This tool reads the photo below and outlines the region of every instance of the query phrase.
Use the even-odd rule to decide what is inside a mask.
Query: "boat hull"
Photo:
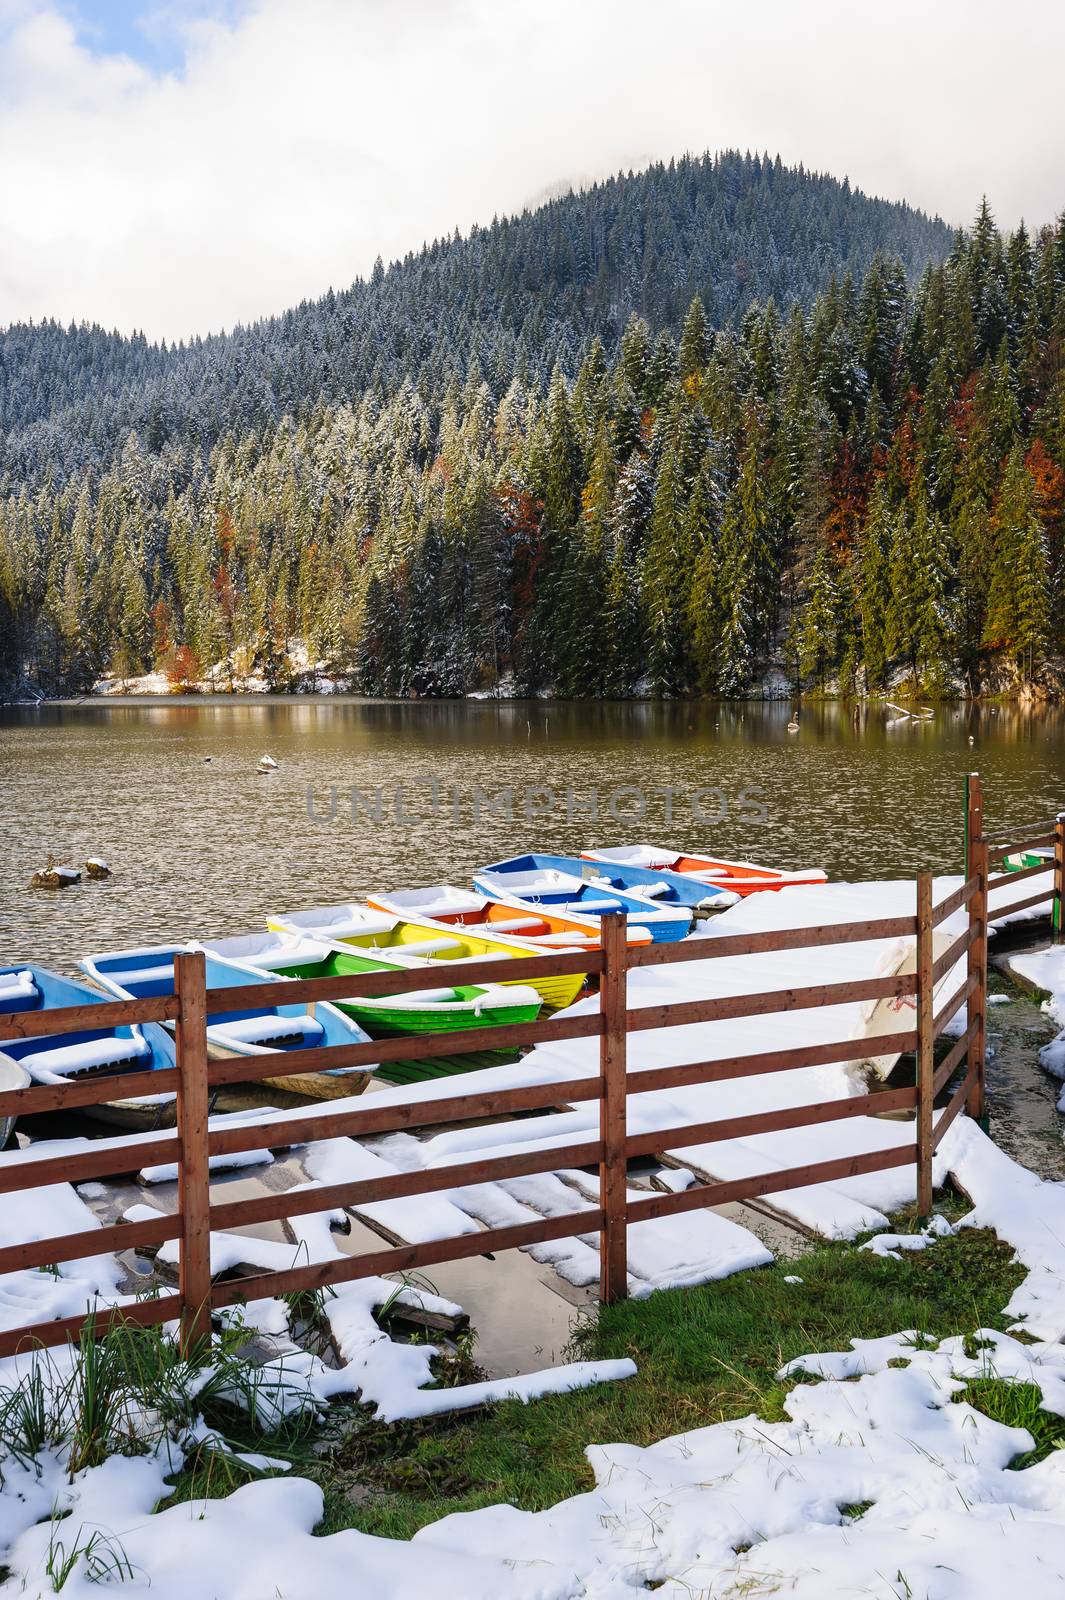
[[[869,1005],[861,1041],[869,1050],[860,1063],[882,1080],[886,1080],[901,1057],[899,1052],[886,1055],[873,1055],[872,1049],[878,1036],[911,1031],[917,1024],[917,1001],[915,993],[881,999]],[[906,949],[900,952],[896,960],[886,963],[878,972],[878,976],[913,976],[917,969],[916,945],[910,940]],[[954,936],[937,929],[933,934],[933,960],[938,961],[951,946]],[[949,989],[951,976],[949,971],[941,976],[932,991],[936,1008]]]
[[[582,851],[582,860],[600,862],[604,867],[646,872],[652,877],[661,874],[670,875],[726,891],[742,898],[758,892],[775,891],[790,887],[820,885],[827,881],[827,874],[820,868],[786,872],[751,862],[738,862],[720,858],[687,854],[649,846],[636,846],[624,850]]]
[[[3,1054],[27,1074],[27,1081],[43,1086],[60,1085],[101,1075],[120,1079],[124,1071],[164,1070],[174,1066],[174,1045],[171,1036],[157,1023],[106,1029],[85,1027],[73,1032],[47,1034],[8,1043]],[[23,1005],[9,988],[0,1010],[53,1010],[104,1003],[111,997],[90,985],[33,965],[22,970],[30,980],[32,995],[23,995]],[[91,1119],[121,1126],[147,1128],[174,1124],[174,1097],[171,1092],[134,1101],[118,1100],[80,1109]],[[62,1069],[58,1062],[67,1057]],[[6,974],[17,969],[1,969]]]
[[[403,960],[406,951],[413,955],[421,954],[438,963],[443,975],[452,963],[494,957],[520,958],[543,955],[545,951],[534,944],[498,935],[490,938],[433,919],[387,916],[375,912],[379,922],[385,924],[370,931],[355,931],[341,935],[323,925],[317,930],[306,919],[310,914],[300,914],[300,920],[277,916],[267,918],[271,930],[329,939],[342,948]],[[514,979],[496,980],[493,986],[535,989],[545,1006],[554,1011],[572,1004],[582,990],[586,974],[547,978],[523,978],[518,965]],[[446,942],[450,948],[439,948]]]
[[[371,1071],[358,1069],[334,1069],[328,1072],[295,1072],[278,1077],[251,1078],[244,1081],[315,1099],[338,1099],[363,1093],[372,1075]],[[254,1053],[233,1048],[212,1040],[209,1032],[207,1049],[208,1059],[213,1061],[240,1060],[245,1061],[254,1059]]]
[[[400,917],[418,917],[492,938],[503,936],[544,949],[595,947],[601,944],[601,926],[598,918],[591,916],[565,915],[540,907],[535,913],[502,897],[461,890],[449,885],[439,885],[434,888],[368,896],[369,907]],[[627,939],[632,946],[652,942],[646,928],[630,924],[627,928]]]
[[[464,1031],[475,1028],[514,1025],[535,1021],[541,1010],[541,1001],[538,993],[536,1003],[489,1007],[479,1012],[471,1005],[442,1007],[435,1011],[400,1008],[375,1007],[357,1002],[337,1001],[338,1008],[354,1018],[373,1037],[418,1037],[424,1035]]]
[[[512,905],[534,913],[573,913],[599,920],[606,911],[623,911],[629,921],[644,928],[653,942],[671,942],[684,938],[691,929],[692,905],[675,901],[662,903],[635,889],[601,886],[592,881],[604,871],[593,863],[574,858],[531,853],[491,865],[473,874],[475,889],[488,896],[504,898]]]
[[[0,1091],[9,1091],[29,1087],[32,1081],[29,1072],[4,1052],[0,1051]],[[0,1117],[0,1149],[5,1148],[13,1135],[17,1119],[15,1115]]]
[[[341,1048],[370,1042],[366,1032],[326,1001],[309,1008],[299,1004],[253,1008],[237,1013],[214,1012],[207,1030],[207,1052],[209,1060],[251,1060],[284,1052],[292,1057],[294,1071],[278,1076],[253,1077],[242,1080],[277,1087],[290,1093],[321,1099],[344,1097],[362,1092],[373,1069],[301,1071],[298,1063],[303,1050],[324,1045]],[[187,946],[161,945],[100,955],[82,960],[82,969],[118,998],[135,998],[173,993],[173,961]],[[208,989],[220,992],[272,981],[274,975],[244,963],[206,954]],[[282,1037],[303,1037],[304,1044],[287,1048],[280,1042]]]

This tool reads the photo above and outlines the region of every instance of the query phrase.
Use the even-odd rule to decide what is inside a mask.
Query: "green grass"
[[[1007,1247],[986,1230],[964,1230],[895,1262],[845,1244],[813,1247],[800,1258],[694,1289],[662,1293],[606,1308],[576,1328],[572,1355],[588,1359],[634,1358],[636,1378],[531,1403],[511,1402],[471,1414],[389,1425],[372,1422],[368,1409],[349,1401],[335,1403],[322,1427],[308,1411],[266,1435],[256,1419],[255,1371],[240,1354],[246,1334],[236,1326],[210,1355],[219,1369],[202,1389],[196,1378],[206,1349],[187,1364],[157,1330],[118,1327],[96,1348],[85,1350],[69,1386],[45,1394],[38,1386],[0,1397],[0,1440],[20,1458],[32,1458],[44,1443],[67,1442],[73,1464],[90,1465],[114,1450],[147,1448],[127,1422],[129,1405],[148,1400],[175,1437],[198,1409],[231,1447],[201,1443],[175,1478],[165,1504],[221,1497],[261,1473],[233,1458],[232,1448],[265,1451],[321,1485],[326,1499],[322,1535],[348,1527],[402,1539],[445,1514],[505,1501],[534,1511],[592,1487],[585,1446],[623,1440],[644,1446],[672,1434],[755,1412],[767,1421],[781,1420],[788,1388],[775,1374],[788,1360],[808,1352],[847,1348],[851,1337],[877,1337],[912,1328],[931,1339],[1004,1325],[1001,1310],[1024,1275]],[[987,1376],[971,1380],[961,1397],[997,1420],[1029,1429],[1036,1447],[1013,1465],[1027,1465],[1065,1442],[1065,1422],[1039,1410],[1037,1389]],[[466,1383],[479,1376],[471,1335],[434,1366],[439,1384]],[[326,1308],[313,1298],[291,1304],[300,1322],[317,1329]],[[914,1225],[911,1217],[894,1220],[898,1231]],[[863,1503],[847,1509],[857,1519],[867,1508]],[[68,1559],[57,1543],[57,1571]]]
[[[1065,1448],[1065,1419],[1042,1409],[1040,1390],[1034,1384],[990,1376],[970,1380],[960,1398],[992,1419],[1011,1427],[1024,1428],[1033,1436],[1034,1449],[1018,1456],[1009,1464],[1012,1469],[1019,1470],[1034,1464],[1048,1455],[1052,1450]]]
[[[327,1498],[323,1534],[348,1526],[403,1539],[441,1515],[502,1501],[537,1510],[592,1486],[583,1451],[588,1443],[622,1441],[646,1445],[671,1434],[755,1411],[766,1420],[780,1420],[786,1388],[774,1375],[786,1361],[805,1352],[847,1348],[851,1337],[876,1337],[914,1327],[936,1338],[982,1326],[1003,1327],[1001,1311],[1024,1271],[1011,1263],[1012,1251],[988,1231],[966,1230],[902,1261],[882,1259],[848,1245],[817,1247],[800,1258],[718,1283],[610,1306],[577,1331],[574,1354],[590,1360],[632,1356],[639,1371],[634,1379],[529,1404],[510,1402],[466,1417],[381,1426],[353,1407],[333,1446],[298,1468],[321,1484]],[[802,1285],[783,1282],[792,1273],[803,1277]]]

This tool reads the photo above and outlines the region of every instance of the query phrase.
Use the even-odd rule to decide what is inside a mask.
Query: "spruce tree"
[[[993,552],[984,643],[991,649],[1008,652],[1019,669],[1031,677],[1034,666],[1046,649],[1050,626],[1049,562],[1046,536],[1036,509],[1033,483],[1019,445],[1011,451],[992,516]]]

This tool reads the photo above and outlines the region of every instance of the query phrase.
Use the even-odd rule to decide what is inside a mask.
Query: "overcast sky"
[[[1065,208],[1065,7],[1057,0],[897,0],[892,4],[847,0],[331,0],[0,0],[0,324],[27,318],[86,319],[167,338],[216,330],[321,294],[433,237],[522,207],[561,187],[682,152],[733,146],[766,150],[966,223],[986,190],[999,222],[1041,224]]]

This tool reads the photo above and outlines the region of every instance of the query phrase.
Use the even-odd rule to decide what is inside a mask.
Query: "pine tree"
[[[822,692],[839,661],[838,629],[840,606],[840,593],[835,560],[828,542],[822,542],[814,561],[808,598],[803,614],[799,649],[800,669],[805,680],[812,680]]]
[[[887,617],[887,643],[892,654],[900,655],[909,667],[914,687],[939,692],[945,687],[949,664],[949,649],[952,621],[946,594],[946,557],[944,529],[930,509],[922,473],[919,467],[909,503],[895,518],[890,563],[891,599]]]
[[[726,596],[723,589],[720,520],[717,482],[712,458],[708,455],[696,480],[687,511],[686,543],[692,554],[692,570],[688,596],[689,626],[692,644],[693,670],[698,687],[705,693],[716,692],[722,665],[720,646],[726,618]]]
[[[993,554],[984,642],[989,648],[1008,652],[1020,670],[1031,676],[1034,665],[1046,650],[1050,627],[1049,563],[1046,536],[1036,509],[1033,483],[1019,445],[1011,451],[992,516]]]
[[[700,376],[707,365],[710,349],[710,336],[705,313],[701,299],[697,294],[692,300],[685,318],[678,353],[678,369],[682,380]]]
[[[888,660],[888,618],[891,601],[890,564],[893,540],[893,523],[883,479],[878,479],[870,496],[867,515],[859,539],[858,549],[861,640],[861,651],[865,669],[867,689],[882,689],[886,684]]]
[[[690,686],[692,671],[688,595],[693,554],[687,543],[687,529],[680,463],[672,441],[665,448],[658,475],[643,563],[642,591],[646,632],[649,643],[648,676],[654,694],[683,695]]]

